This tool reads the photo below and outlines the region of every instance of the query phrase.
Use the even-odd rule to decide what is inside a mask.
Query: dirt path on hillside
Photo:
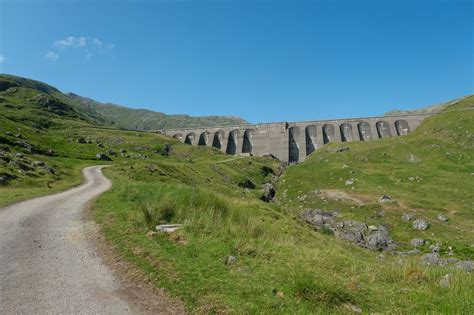
[[[95,242],[91,238],[94,223],[81,220],[88,202],[111,187],[110,181],[101,174],[102,165],[84,168],[85,184],[59,194],[37,198],[14,204],[0,210],[0,314],[69,314],[73,313],[104,314],[152,313],[159,314],[181,313],[180,308],[139,286],[129,283],[108,265],[99,253]]]

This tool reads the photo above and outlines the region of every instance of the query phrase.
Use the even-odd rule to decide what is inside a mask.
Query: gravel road
[[[125,299],[118,293],[120,284],[112,272],[102,261],[95,248],[87,239],[87,226],[82,220],[84,210],[91,199],[110,188],[112,183],[101,174],[102,165],[84,168],[85,184],[59,194],[34,199],[14,204],[0,210],[0,314],[69,314],[73,313],[94,314],[110,314],[135,313]]]

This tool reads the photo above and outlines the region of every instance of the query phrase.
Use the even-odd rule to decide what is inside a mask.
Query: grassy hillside
[[[465,98],[466,99],[472,98],[472,95],[467,95],[467,96],[453,100],[444,103],[423,107],[418,109],[410,110],[392,110],[384,114],[386,116],[407,115],[424,114],[441,112],[441,111],[458,103],[464,102]]]
[[[113,181],[112,189],[99,197],[92,210],[107,239],[123,258],[135,264],[137,269],[130,272],[181,299],[189,311],[196,313],[300,313],[473,313],[474,275],[453,266],[423,266],[419,258],[435,243],[440,243],[440,256],[462,260],[473,259],[473,206],[474,110],[468,108],[474,99],[455,104],[452,109],[467,109],[462,111],[452,111],[430,118],[419,129],[408,136],[367,142],[345,143],[349,150],[336,153],[341,144],[333,144],[316,151],[306,162],[288,167],[281,177],[276,177],[281,171],[279,162],[270,158],[228,156],[212,148],[187,146],[169,138],[147,132],[118,130],[104,126],[60,96],[28,84],[0,89],[0,175],[4,179],[0,187],[0,206],[30,196],[59,190],[80,182],[79,171],[83,166],[104,163],[114,165],[103,172]],[[301,213],[307,208],[318,208],[330,212],[339,209],[338,220],[355,220],[372,225],[386,227],[397,247],[394,251],[372,251],[336,237],[328,230],[316,231],[301,219]],[[403,213],[428,219],[431,227],[424,231],[413,230],[410,222],[400,221]],[[263,184],[270,181],[277,182],[277,201],[268,203],[260,200]],[[172,234],[161,234],[154,231],[156,223],[183,223],[183,228]],[[411,249],[409,242],[413,236],[427,241],[415,255],[399,254]],[[389,194],[394,201],[381,204],[377,199],[383,194]],[[106,153],[113,161],[98,161],[96,153]],[[438,213],[447,216],[448,222],[436,221]],[[345,180],[354,178],[354,185],[345,185]],[[53,101],[36,101],[49,96]]]
[[[186,115],[169,115],[144,109],[133,109],[114,104],[106,103],[102,103],[71,93],[66,94],[70,99],[80,103],[83,107],[108,119],[114,126],[125,129],[132,130],[152,130],[210,126],[241,125],[247,122],[241,118],[232,116],[208,116],[194,117]]]

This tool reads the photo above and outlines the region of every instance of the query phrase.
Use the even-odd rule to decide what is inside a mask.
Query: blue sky
[[[238,115],[252,122],[287,121],[378,115],[394,108],[408,109],[436,103],[473,93],[473,1],[450,0],[270,1],[197,1],[44,1],[0,0],[0,71],[44,81],[64,91],[70,91],[102,101],[155,110],[167,113],[183,113],[193,115]]]

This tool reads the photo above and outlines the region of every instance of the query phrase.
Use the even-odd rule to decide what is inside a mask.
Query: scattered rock
[[[429,226],[429,224],[427,220],[423,219],[416,219],[413,223],[413,228],[419,230],[426,230]]]
[[[96,153],[96,158],[103,161],[112,161],[112,159],[108,156],[107,155],[102,153],[98,153],[97,155]]]
[[[229,265],[233,264],[237,262],[237,258],[238,257],[234,256],[230,255],[232,256],[228,256],[226,260],[226,264]]]
[[[413,216],[407,213],[404,213],[402,216],[402,221],[407,222],[411,221],[413,218]]]
[[[47,165],[45,165],[41,168],[47,172],[51,174],[55,174],[55,172],[54,168],[51,167]]]
[[[344,303],[343,306],[348,310],[355,313],[362,313],[362,309],[359,307],[350,303]]]
[[[395,252],[396,254],[405,256],[419,254],[420,252],[420,250],[418,249],[411,249],[413,250],[403,251],[397,251]]]
[[[17,138],[23,139],[23,137],[21,133],[18,133],[17,135],[16,133],[14,137]]]
[[[439,266],[443,266],[447,265],[447,260],[440,257],[439,253],[428,253],[421,256],[421,262],[423,265],[430,266],[434,266],[438,265]]]
[[[333,223],[334,219],[338,214],[338,213],[334,212],[336,213],[329,212],[319,209],[313,210],[315,209],[307,209],[300,215],[303,220],[307,223],[311,225],[316,229],[318,230],[324,227],[331,229],[332,228],[331,223]]]
[[[411,243],[411,245],[415,247],[419,247],[423,246],[425,242],[424,239],[417,238],[413,238],[415,239],[412,239],[410,243]]]
[[[449,219],[445,216],[441,214],[438,214],[437,219],[442,222],[447,222]]]
[[[421,161],[414,155],[415,154],[410,153],[408,157],[408,161],[411,163],[417,163]]]
[[[162,225],[158,225],[155,227],[158,232],[161,232],[170,233],[174,232],[182,227],[182,224],[164,224]]]
[[[122,148],[122,150],[121,148],[119,152],[122,154],[125,154],[127,151],[128,150]]]
[[[394,248],[394,246],[393,242],[388,233],[387,229],[379,227],[378,229],[370,233],[366,239],[367,248],[373,250],[389,250]]]
[[[117,155],[115,151],[111,149],[110,149],[106,151],[106,154],[113,156],[116,156]]]
[[[43,161],[34,161],[33,164],[36,168],[37,167],[45,166],[45,162]]]
[[[99,148],[105,148],[105,145],[102,143],[98,143],[97,146]]]
[[[238,186],[242,188],[255,189],[256,185],[249,179],[246,179],[238,183]]]
[[[86,139],[83,137],[78,137],[76,140],[77,143],[83,144],[87,143]]]
[[[415,177],[409,177],[408,180],[411,181],[415,181]]]
[[[469,272],[473,271],[474,269],[474,261],[461,261],[456,264],[456,268]]]
[[[355,179],[353,178],[346,180],[345,185],[353,185],[355,183]]]
[[[440,287],[447,288],[450,286],[452,280],[451,280],[453,275],[451,274],[446,274],[440,279],[439,283]]]
[[[429,246],[429,248],[433,253],[437,253],[440,252],[441,247],[440,244],[436,243],[437,244],[433,244]]]
[[[263,188],[263,194],[260,199],[266,202],[274,201],[275,196],[276,192],[274,185],[271,183],[266,183]]]
[[[384,195],[379,198],[379,202],[384,203],[393,201],[392,200],[392,198],[388,195]]]
[[[19,152],[18,152],[16,153],[15,153],[14,157],[17,158],[23,158],[24,156],[25,155]]]

